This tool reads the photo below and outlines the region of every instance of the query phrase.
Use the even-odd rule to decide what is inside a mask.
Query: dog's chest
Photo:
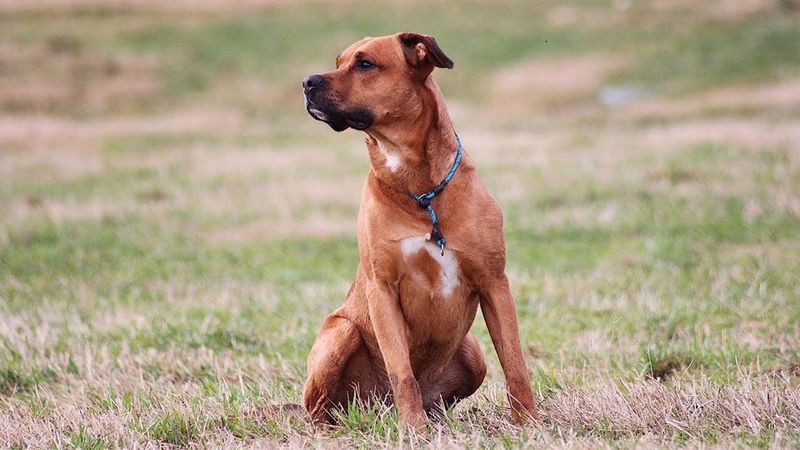
[[[401,240],[400,247],[402,258],[402,272],[413,285],[424,291],[430,292],[432,296],[440,297],[446,299],[451,297],[458,289],[461,283],[461,275],[456,254],[447,248],[443,253],[439,247],[424,236],[413,236]]]

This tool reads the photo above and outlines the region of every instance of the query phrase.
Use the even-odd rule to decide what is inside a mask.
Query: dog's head
[[[308,76],[303,81],[303,85],[306,109],[313,118],[328,123],[335,131],[343,131],[349,127],[362,130],[405,117],[415,108],[421,108],[419,93],[434,67],[452,68],[454,64],[442,51],[433,37],[416,33],[400,33],[395,35],[375,38],[367,37],[351,45],[336,58],[336,70],[325,73]]]

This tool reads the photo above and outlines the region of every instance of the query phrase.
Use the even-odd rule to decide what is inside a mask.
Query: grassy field
[[[606,447],[713,446],[795,447],[800,445],[800,15],[770,0],[416,2],[302,2],[251,0],[226,9],[211,0],[167,3],[148,0],[48,0],[40,2],[0,1],[0,391],[0,447],[317,447]],[[359,37],[404,30],[432,33],[456,63],[456,70],[437,72],[462,141],[505,210],[509,276],[517,300],[522,338],[544,424],[523,428],[510,424],[501,372],[480,313],[473,328],[487,354],[489,374],[483,387],[418,438],[398,428],[395,410],[354,406],[341,414],[341,427],[319,430],[299,418],[273,413],[269,405],[300,401],[307,353],[325,314],[342,301],[356,268],[355,216],[368,163],[360,132],[336,134],[304,113],[300,89],[302,76],[332,67],[336,53]],[[635,92],[634,101],[618,104],[603,99],[616,88]]]

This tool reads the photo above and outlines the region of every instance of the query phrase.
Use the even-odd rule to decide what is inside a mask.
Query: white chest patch
[[[450,296],[454,290],[459,284],[458,262],[453,252],[445,249],[443,256],[441,250],[436,244],[426,239],[425,235],[405,238],[401,242],[401,250],[404,256],[408,257],[415,254],[423,249],[439,264],[441,270],[440,274],[441,294],[446,298]]]
[[[386,167],[390,169],[390,171],[395,172],[399,168],[401,163],[401,159],[400,155],[394,152],[390,151],[387,147],[393,147],[383,142],[377,138],[378,148],[385,159],[385,163]]]
[[[386,166],[393,172],[395,172],[400,165],[400,157],[397,155],[389,153],[385,153],[384,155],[386,159]]]

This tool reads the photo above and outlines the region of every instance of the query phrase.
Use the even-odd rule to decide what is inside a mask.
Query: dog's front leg
[[[410,362],[407,329],[399,303],[397,293],[390,283],[376,281],[368,296],[369,315],[388,375],[393,393],[394,402],[399,411],[401,421],[417,429],[423,427],[426,421],[420,389],[417,381],[414,376]]]
[[[529,378],[525,364],[520,342],[515,305],[505,273],[488,285],[480,300],[481,309],[506,379],[508,395],[513,417],[518,423],[523,423],[529,419],[540,420],[534,401]]]

